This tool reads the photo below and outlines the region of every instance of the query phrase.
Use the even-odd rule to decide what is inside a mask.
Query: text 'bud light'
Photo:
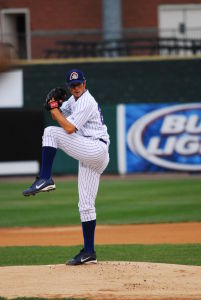
[[[152,111],[142,116],[129,128],[127,141],[130,149],[134,154],[139,155],[148,161],[155,165],[168,169],[186,171],[201,171],[201,103],[193,103],[191,104],[187,104],[167,106]]]

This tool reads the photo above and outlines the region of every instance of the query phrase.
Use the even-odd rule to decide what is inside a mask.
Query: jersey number
[[[98,105],[98,110],[100,115],[100,119],[103,126],[104,125],[104,121],[101,109]]]

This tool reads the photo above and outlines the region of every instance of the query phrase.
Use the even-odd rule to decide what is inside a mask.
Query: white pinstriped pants
[[[65,130],[62,128],[54,126],[50,126],[45,128],[43,138],[43,146],[47,146],[61,149],[67,154],[75,159],[79,161],[78,183],[79,201],[78,205],[80,214],[81,222],[85,222],[97,219],[96,218],[95,201],[97,195],[99,184],[100,176],[107,166],[109,161],[108,146],[104,143],[98,140],[92,140],[88,138],[81,136],[76,133],[71,134],[67,134]]]

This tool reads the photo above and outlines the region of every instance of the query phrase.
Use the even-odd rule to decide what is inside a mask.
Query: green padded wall
[[[67,70],[71,68],[79,68],[84,71],[87,81],[87,86],[102,108],[105,121],[108,127],[109,133],[111,137],[110,154],[110,164],[105,172],[112,173],[117,172],[117,154],[116,131],[116,105],[120,103],[144,103],[167,102],[201,102],[201,58],[171,58],[167,59],[150,57],[145,59],[138,58],[109,60],[104,61],[96,60],[86,61],[88,60],[62,61],[50,61],[23,63],[17,65],[14,67],[23,69],[24,97],[24,108],[31,109],[42,108],[46,96],[50,89],[57,86],[65,87],[65,78]],[[77,162],[58,151],[53,168],[54,174],[77,173]],[[46,125],[52,123],[46,113]]]
[[[50,89],[56,86],[61,86],[65,87],[65,78],[67,70],[72,67],[81,68],[85,73],[87,80],[87,85],[90,91],[101,105],[106,104],[128,103],[139,102],[143,103],[152,102],[178,102],[201,101],[201,59],[180,59],[176,60],[171,58],[167,60],[147,60],[137,61],[137,60],[113,62],[69,63],[30,64],[18,66],[23,69],[24,83],[24,99],[25,107],[37,107],[42,104],[47,93]]]

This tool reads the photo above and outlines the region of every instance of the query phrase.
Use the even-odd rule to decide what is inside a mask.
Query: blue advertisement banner
[[[185,104],[149,104],[135,105],[130,104],[124,106],[125,138],[125,169],[126,173],[142,172],[177,171],[183,171],[196,172],[201,171],[201,103],[189,103]]]

